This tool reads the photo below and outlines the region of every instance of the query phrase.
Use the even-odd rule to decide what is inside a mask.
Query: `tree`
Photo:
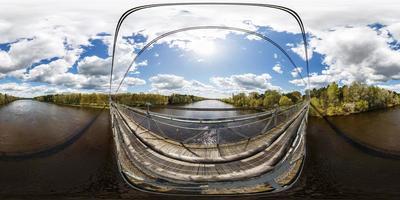
[[[263,104],[266,108],[273,108],[277,103],[278,105],[281,96],[279,92],[275,90],[267,90],[264,95],[264,99]]]
[[[293,105],[293,103],[291,99],[286,96],[281,96],[279,101],[279,105],[282,106],[288,106]]]
[[[334,105],[338,105],[339,101],[339,90],[338,85],[334,82],[330,84],[329,85],[327,89],[327,95],[329,103]]]
[[[284,95],[291,99],[292,102],[295,103],[299,102],[302,98],[302,94],[298,91],[293,91],[295,92],[291,92]]]

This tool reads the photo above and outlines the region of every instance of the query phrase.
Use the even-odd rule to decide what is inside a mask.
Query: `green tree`
[[[284,95],[291,99],[292,102],[295,103],[300,102],[298,101],[302,100],[302,94],[298,91],[293,91],[295,92],[291,92]]]
[[[288,106],[293,105],[293,103],[291,99],[286,96],[281,96],[279,101],[279,105],[282,106]]]
[[[267,90],[264,95],[264,98],[263,103],[264,107],[268,108],[272,108],[279,103],[279,101],[281,96],[279,92],[275,90]]]
[[[339,89],[338,85],[334,82],[330,84],[329,85],[327,89],[327,95],[329,104],[332,104],[334,106],[339,104]]]

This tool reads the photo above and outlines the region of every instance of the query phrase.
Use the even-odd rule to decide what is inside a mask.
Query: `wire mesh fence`
[[[176,141],[185,144],[223,144],[237,142],[255,137],[259,135],[267,132],[276,126],[287,121],[303,107],[304,103],[300,103],[286,108],[278,108],[261,112],[230,117],[222,118],[195,118],[157,113],[146,110],[131,107],[119,104],[117,105],[118,109],[131,119],[133,121],[145,129],[162,137]],[[219,109],[214,111],[208,107],[207,112],[220,112],[224,110]],[[198,107],[193,110],[202,111]]]

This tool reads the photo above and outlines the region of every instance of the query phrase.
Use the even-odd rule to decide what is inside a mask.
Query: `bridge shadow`
[[[76,142],[79,138],[81,138],[94,123],[104,111],[106,106],[104,106],[100,111],[83,126],[81,127],[73,133],[71,137],[70,137],[65,141],[55,145],[48,148],[46,148],[32,152],[24,152],[12,153],[0,152],[0,161],[15,161],[31,159],[36,158],[47,157],[51,155],[55,154],[65,149]]]
[[[373,156],[390,159],[399,160],[400,160],[400,155],[394,152],[387,150],[374,146],[367,144],[357,139],[350,137],[347,133],[342,130],[330,120],[329,119],[329,118],[325,116],[310,102],[310,104],[312,108],[318,115],[322,117],[322,118],[329,126],[333,130],[341,137],[347,142],[356,148],[363,152]]]

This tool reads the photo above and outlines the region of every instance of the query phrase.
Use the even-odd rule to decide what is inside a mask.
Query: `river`
[[[161,108],[155,108],[150,110],[153,110],[151,111],[167,114],[179,116],[182,116],[194,118],[216,118],[231,117],[244,114],[248,114],[255,111],[243,110],[232,110],[213,112],[206,111],[188,110],[180,110]],[[234,106],[230,104],[225,103],[221,101],[215,100],[202,100],[204,101],[199,101],[180,106],[180,107],[189,108],[234,108]]]
[[[28,100],[19,100],[4,106],[0,107],[0,164],[0,198],[26,198],[57,199],[64,197],[76,199],[87,198],[118,199],[186,199],[187,197],[158,196],[140,192],[131,189],[122,181],[116,168],[115,159],[113,155],[113,142],[110,127],[108,110],[79,108],[60,106]],[[393,158],[388,158],[373,154],[349,142],[342,134],[346,134],[364,143],[380,148],[397,152],[400,148],[399,123],[400,109],[389,109],[348,116],[329,118],[341,130],[341,134],[334,131],[323,119],[310,117],[307,132],[307,156],[303,172],[298,182],[289,190],[280,194],[239,197],[235,199],[274,199],[278,198],[287,199],[320,198],[363,199],[375,198],[392,199],[398,199],[400,195],[400,160]],[[221,106],[231,106],[220,102],[209,101],[193,103],[187,106],[197,107],[204,105],[208,107]]]

